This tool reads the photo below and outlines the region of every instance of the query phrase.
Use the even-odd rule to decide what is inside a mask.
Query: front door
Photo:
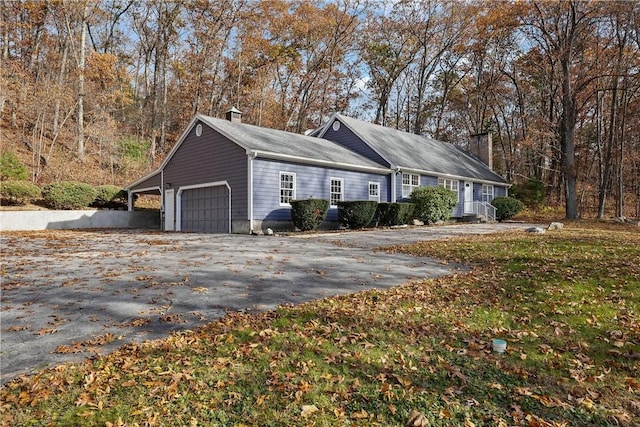
[[[174,189],[166,189],[164,193],[164,198],[163,202],[164,206],[164,231],[175,231],[175,204]]]
[[[473,183],[465,181],[464,186],[464,214],[474,214],[473,199]]]

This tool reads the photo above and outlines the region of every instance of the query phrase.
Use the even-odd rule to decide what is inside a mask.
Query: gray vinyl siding
[[[369,182],[378,182],[380,186],[380,202],[390,201],[390,175],[384,175],[327,168],[258,158],[253,161],[254,192],[253,205],[254,219],[259,220],[287,221],[291,219],[289,206],[280,206],[279,199],[280,172],[287,172],[296,174],[296,199],[305,199],[312,198],[329,200],[329,186],[331,178],[342,178],[344,182],[344,200],[368,200]],[[331,208],[326,220],[337,221],[337,209]]]
[[[341,123],[340,129],[336,131],[333,130],[332,126],[329,126],[326,132],[323,136],[324,138],[339,144],[346,148],[372,160],[378,163],[383,167],[390,167],[390,164],[386,161],[361,139],[348,128],[345,124]]]
[[[473,194],[474,200],[481,201],[482,199],[482,183],[474,183],[474,189]],[[507,192],[507,188],[502,186],[498,186],[494,184],[494,198],[497,197],[502,197],[506,196]]]
[[[195,136],[195,124],[190,132],[168,162],[164,169],[164,182],[177,190],[182,186],[194,185],[222,181],[227,181],[231,189],[231,219],[245,220],[248,218],[247,203],[247,157],[245,150],[223,136],[206,125],[202,126],[202,133],[200,137]]]

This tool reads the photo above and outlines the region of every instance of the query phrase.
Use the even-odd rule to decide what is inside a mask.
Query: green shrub
[[[27,179],[29,174],[27,169],[20,161],[14,153],[9,151],[3,151],[0,155],[0,177],[3,181],[8,180],[23,181]]]
[[[413,214],[415,206],[411,203],[378,203],[377,209],[374,218],[375,222],[380,226],[391,226],[407,224],[411,218]]]
[[[117,209],[126,207],[128,199],[126,191],[117,186],[111,185],[100,185],[95,188],[96,192],[96,196],[94,200],[91,204],[91,206],[99,208]]]
[[[501,221],[506,220],[511,218],[514,216],[524,208],[524,204],[520,200],[510,197],[495,197],[491,203],[496,209],[496,220]]]
[[[414,215],[425,223],[434,223],[441,220],[444,221],[450,218],[452,211],[458,203],[458,195],[453,191],[440,186],[436,187],[419,187],[414,190],[411,195],[411,201],[415,206]]]
[[[376,211],[378,203],[375,201],[363,200],[361,201],[340,201],[337,203],[338,209],[338,217],[340,225],[351,229],[355,229],[364,227],[371,223]]]
[[[319,226],[326,218],[329,206],[329,201],[322,199],[307,199],[303,200],[291,200],[291,219],[296,228],[302,231],[306,231],[313,230]]]
[[[87,207],[96,199],[96,191],[90,184],[67,181],[60,182],[51,184],[44,187],[42,193],[46,203],[54,209],[79,209]]]
[[[10,180],[4,181],[4,180],[0,182],[0,197],[4,200],[11,204],[19,205],[23,205],[32,200],[41,196],[41,189],[36,185],[27,181]]]

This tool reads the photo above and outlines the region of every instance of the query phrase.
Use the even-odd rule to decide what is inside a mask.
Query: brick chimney
[[[469,151],[476,156],[483,162],[491,169],[493,169],[492,135],[491,132],[487,132],[478,134],[474,135],[471,135],[469,143]]]
[[[235,108],[236,107],[231,107],[226,113],[226,120],[227,120],[234,123],[241,123],[242,121],[242,112]]]

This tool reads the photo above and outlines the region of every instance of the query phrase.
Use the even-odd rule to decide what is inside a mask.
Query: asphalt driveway
[[[69,361],[77,361],[97,353],[105,353],[125,343],[166,337],[171,331],[194,328],[221,317],[228,311],[273,309],[282,304],[295,303],[374,288],[381,289],[399,285],[412,280],[442,276],[461,266],[443,264],[436,260],[371,250],[378,247],[424,240],[444,239],[457,235],[489,233],[509,229],[525,229],[527,224],[470,224],[460,225],[342,233],[312,234],[288,237],[276,236],[215,235],[137,231],[59,231],[7,233],[0,236],[0,249],[2,257],[0,331],[0,380],[2,384],[18,375]]]

